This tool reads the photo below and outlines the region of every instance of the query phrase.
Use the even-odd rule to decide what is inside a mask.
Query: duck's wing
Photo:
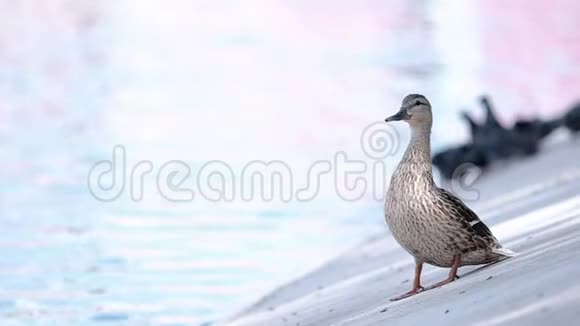
[[[442,188],[438,188],[440,203],[445,211],[449,212],[451,218],[459,222],[465,230],[473,235],[481,238],[490,244],[500,246],[497,240],[493,235],[491,231],[479,218],[476,213],[464,204],[461,200],[451,193]]]

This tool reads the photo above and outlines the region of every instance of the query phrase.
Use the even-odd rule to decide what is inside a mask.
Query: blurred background
[[[469,133],[457,115],[464,108],[481,118],[479,110],[474,109],[479,94],[490,94],[498,108],[498,118],[507,125],[519,117],[551,118],[562,114],[575,99],[580,88],[580,2],[572,0],[528,1],[375,0],[351,1],[262,0],[74,1],[0,0],[0,292],[0,325],[76,325],[112,323],[132,325],[203,325],[235,313],[278,285],[303,274],[367,238],[385,231],[381,202],[368,195],[356,202],[346,202],[337,197],[329,181],[314,200],[308,202],[240,201],[214,203],[199,199],[186,203],[167,202],[147,186],[143,201],[133,202],[127,193],[108,204],[94,199],[87,188],[87,174],[94,162],[111,158],[113,145],[124,145],[129,163],[148,159],[156,168],[170,160],[183,160],[194,169],[211,160],[224,160],[236,170],[250,160],[283,160],[300,176],[313,161],[331,159],[336,151],[347,151],[349,158],[366,159],[360,148],[360,134],[364,127],[397,111],[404,94],[424,93],[435,107],[434,149],[466,141]],[[401,127],[402,144],[407,132]]]

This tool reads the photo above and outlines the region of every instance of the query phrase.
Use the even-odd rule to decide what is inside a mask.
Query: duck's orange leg
[[[420,278],[423,265],[423,262],[417,261],[416,260],[415,272],[413,284],[413,288],[408,292],[404,294],[394,298],[390,299],[392,301],[397,301],[414,295],[419,293],[423,291],[424,289],[421,285]]]
[[[455,255],[453,259],[453,262],[448,278],[442,281],[437,283],[431,287],[430,288],[430,289],[440,287],[444,285],[454,281],[457,277],[458,278],[457,274],[458,270],[461,260],[461,256],[459,255]]]

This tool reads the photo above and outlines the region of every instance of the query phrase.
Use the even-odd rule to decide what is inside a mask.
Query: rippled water
[[[111,204],[92,199],[86,185],[87,171],[97,160],[110,159],[114,144],[124,145],[129,163],[150,159],[156,169],[169,160],[182,159],[195,169],[210,160],[223,159],[237,171],[248,160],[285,160],[297,175],[305,175],[310,162],[329,158],[340,149],[353,158],[364,158],[358,141],[363,128],[393,112],[404,94],[417,91],[428,95],[436,110],[435,146],[462,141],[467,133],[457,120],[457,110],[469,107],[475,111],[475,99],[481,92],[491,93],[506,123],[518,116],[554,116],[574,100],[580,85],[580,5],[575,1],[529,1],[506,4],[499,1],[345,1],[175,1],[55,1],[49,5],[36,1],[0,1],[0,172],[0,321],[1,325],[47,324],[195,325],[231,314],[276,285],[325,262],[334,255],[382,229],[381,205],[369,195],[352,204],[338,199],[328,179],[316,199],[307,203],[252,202],[211,203],[199,198],[189,203],[170,203],[158,195],[153,177],[146,178],[145,199],[134,203],[127,192]]]

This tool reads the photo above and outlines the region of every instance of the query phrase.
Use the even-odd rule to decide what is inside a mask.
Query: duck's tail
[[[502,247],[500,247],[492,249],[492,252],[498,255],[503,257],[503,259],[516,256],[517,254],[517,253],[513,251]]]

